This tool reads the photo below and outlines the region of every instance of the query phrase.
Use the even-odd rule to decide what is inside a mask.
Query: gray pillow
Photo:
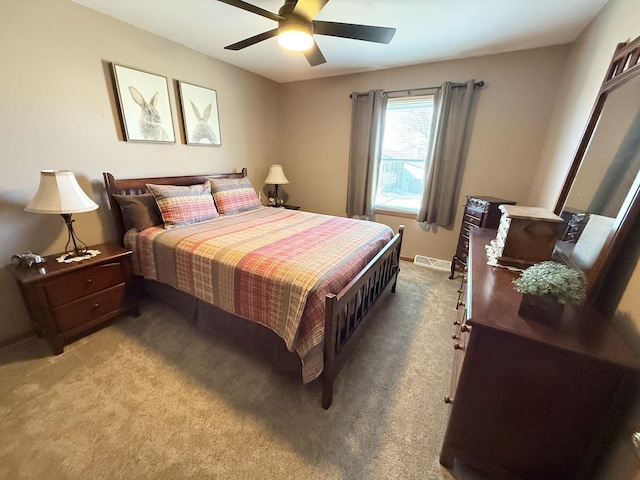
[[[122,212],[126,231],[133,227],[140,231],[150,227],[163,224],[163,221],[153,194],[148,193],[137,195],[123,195],[115,194],[113,195],[120,207]]]

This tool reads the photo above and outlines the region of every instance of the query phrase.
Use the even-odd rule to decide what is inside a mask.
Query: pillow
[[[166,229],[190,224],[215,218],[219,216],[214,204],[209,180],[200,185],[182,186],[147,184],[146,187],[154,197],[161,214]]]
[[[124,221],[125,229],[127,230],[134,228],[140,231],[156,225],[161,225],[163,221],[155,199],[151,193],[137,195],[126,195],[114,194],[113,196],[121,209]]]
[[[210,178],[213,195],[217,208],[220,214],[232,214],[261,207],[261,203],[248,178],[245,177],[241,178]]]

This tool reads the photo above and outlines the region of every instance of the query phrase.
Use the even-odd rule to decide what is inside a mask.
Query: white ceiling
[[[239,51],[223,50],[225,46],[277,27],[277,22],[213,0],[71,0],[221,60],[281,83],[458,58],[505,52],[572,42],[608,0],[331,0],[317,16],[317,20],[394,27],[398,30],[389,45],[316,35],[315,40],[328,62],[315,67],[309,66],[303,54],[283,51],[273,38]],[[261,8],[277,13],[284,0],[245,0]]]

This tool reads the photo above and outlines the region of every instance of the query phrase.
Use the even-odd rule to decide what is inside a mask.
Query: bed
[[[396,233],[382,224],[260,205],[244,169],[240,172],[184,176],[117,179],[110,173],[103,174],[110,207],[121,244],[133,251],[134,272],[144,279],[165,284],[224,311],[268,328],[284,341],[286,348],[300,356],[302,379],[306,383],[322,377],[322,407],[328,409],[332,403],[334,380],[375,314],[374,305],[388,290],[395,292],[399,266],[403,227]],[[132,212],[139,214],[142,200],[153,218],[132,218]],[[183,208],[185,198],[190,208]],[[160,212],[150,212],[160,206]]]

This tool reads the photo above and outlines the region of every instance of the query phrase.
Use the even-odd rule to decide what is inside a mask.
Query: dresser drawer
[[[474,212],[465,211],[465,213],[463,219],[463,223],[477,227],[481,226],[482,220],[482,216],[476,216],[469,213],[473,213]]]
[[[467,259],[468,255],[469,240],[468,237],[464,237],[460,236],[459,241],[456,252],[456,257],[457,255],[458,259],[465,263]]]
[[[453,349],[454,350],[453,357],[449,394],[446,401],[448,403],[452,403],[455,401],[456,393],[465,356],[465,352],[469,341],[470,327],[463,322],[454,333],[453,336],[454,340]]]
[[[577,243],[577,242],[580,237],[581,233],[581,231],[576,231],[578,232],[571,232],[566,234],[562,240],[566,242],[573,243]]]
[[[64,333],[105,316],[126,308],[127,304],[126,287],[125,282],[121,284],[63,305],[53,309],[52,313],[59,331],[57,333]]]
[[[118,262],[93,266],[69,273],[49,283],[45,286],[45,290],[50,307],[56,307],[64,304],[84,297],[125,282],[124,274],[122,270],[121,264]]]

